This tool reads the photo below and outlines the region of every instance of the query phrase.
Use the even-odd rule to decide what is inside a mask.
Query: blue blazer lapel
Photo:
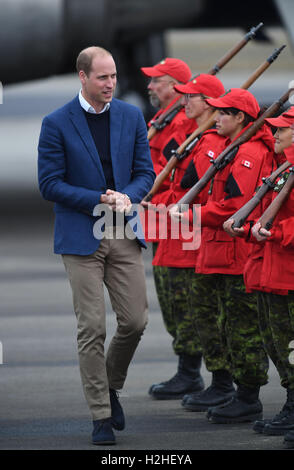
[[[123,115],[123,111],[117,100],[113,99],[111,103],[110,110],[110,148],[114,180],[116,184],[116,188],[118,191],[121,189],[117,183],[119,180],[121,168],[122,163],[119,158],[119,154],[121,135]]]
[[[78,97],[77,97],[71,102],[70,111],[70,118],[74,125],[80,137],[84,143],[95,165],[105,180],[102,165],[93,139],[85,116],[83,111],[80,105]]]

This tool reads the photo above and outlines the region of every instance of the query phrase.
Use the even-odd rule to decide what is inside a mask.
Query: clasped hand
[[[108,189],[105,194],[101,194],[100,202],[101,202],[108,205],[111,210],[118,212],[123,212],[127,213],[130,211],[132,204],[128,196],[125,194],[112,190]]]
[[[234,221],[235,223],[234,219],[230,218],[223,223],[223,228],[231,237],[235,237],[237,236],[241,237],[244,233],[244,229],[243,227],[237,228],[239,227],[233,227]]]
[[[268,239],[271,235],[271,232],[261,227],[261,225],[258,221],[252,228],[252,234],[257,240],[258,241],[264,241]]]

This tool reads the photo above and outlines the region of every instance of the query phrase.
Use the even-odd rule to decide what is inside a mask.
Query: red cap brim
[[[147,76],[152,77],[156,77],[163,76],[164,74],[164,73],[159,71],[154,68],[156,67],[141,67],[141,71]]]
[[[217,98],[211,98],[204,100],[211,106],[217,108],[223,108],[230,107],[230,105],[228,105],[226,100],[221,97]]]
[[[264,120],[269,124],[274,127],[290,127],[290,125],[294,123],[294,115],[293,118],[288,118],[281,116],[274,118],[268,118]]]
[[[174,88],[176,91],[183,94],[190,93],[189,88],[189,84],[185,84],[187,85],[175,85]]]

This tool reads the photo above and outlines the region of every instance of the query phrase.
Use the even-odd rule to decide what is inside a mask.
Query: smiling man
[[[107,104],[111,102],[116,87],[117,77],[116,65],[112,56],[109,52],[103,49],[95,47],[91,47],[82,51],[78,56],[76,66],[82,86],[80,94],[94,109],[96,113],[100,113]]]
[[[141,254],[141,247],[147,247],[143,238],[121,236],[130,215],[126,218],[132,203],[139,203],[151,187],[155,176],[150,156],[146,126],[142,113],[138,108],[113,98],[117,77],[115,62],[110,52],[98,47],[89,47],[81,52],[77,59],[77,69],[82,87],[78,96],[69,103],[44,118],[39,141],[39,158],[38,163],[40,191],[45,199],[55,202],[55,253],[61,254],[71,285],[78,330],[78,347],[81,376],[85,394],[93,420],[92,443],[97,444],[115,444],[113,429],[122,430],[125,425],[124,414],[116,392],[123,387],[129,365],[147,322],[147,307],[144,269]],[[105,327],[105,313],[103,283],[107,287],[117,319],[117,329],[108,349],[106,359],[104,355]],[[98,219],[94,215],[100,202],[108,215],[119,214],[106,220],[104,233],[97,237],[94,227]]]

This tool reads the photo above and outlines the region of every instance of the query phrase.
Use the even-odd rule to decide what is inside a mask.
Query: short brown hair
[[[90,47],[83,49],[79,54],[76,61],[76,67],[78,74],[82,69],[88,77],[90,73],[92,65],[93,58],[97,55],[103,56],[108,55],[112,56],[112,54],[104,48],[96,46],[90,46]]]

